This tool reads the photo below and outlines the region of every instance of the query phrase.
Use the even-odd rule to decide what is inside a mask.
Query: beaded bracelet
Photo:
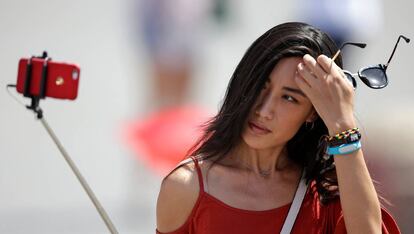
[[[332,147],[339,146],[343,144],[348,144],[356,142],[360,140],[362,136],[361,135],[359,131],[359,128],[353,128],[348,130],[347,130],[337,134],[333,136],[327,136],[326,139],[328,146]]]
[[[336,139],[341,139],[348,135],[352,133],[359,132],[359,128],[356,127],[356,128],[349,129],[347,130],[337,134],[333,136],[329,136],[328,139],[329,141],[335,138]]]

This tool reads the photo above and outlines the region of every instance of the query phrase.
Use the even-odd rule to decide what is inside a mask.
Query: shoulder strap
[[[184,160],[179,163],[176,168],[177,168],[190,162],[191,161],[193,161],[195,166],[195,168],[197,172],[199,184],[200,189],[200,193],[203,193],[204,191],[204,186],[202,174],[201,169],[198,163],[198,160],[193,156],[191,156],[191,157]]]
[[[301,205],[306,193],[308,185],[306,184],[305,175],[305,170],[303,170],[302,173],[301,179],[298,185],[298,187],[295,193],[295,196],[291,205],[287,216],[283,225],[282,229],[280,233],[283,234],[290,234],[295,222],[297,216],[299,212]]]
[[[198,176],[199,183],[200,189],[200,193],[203,193],[204,191],[204,186],[202,174],[201,169],[199,165],[198,160],[193,156],[189,157],[194,161],[194,163]]]

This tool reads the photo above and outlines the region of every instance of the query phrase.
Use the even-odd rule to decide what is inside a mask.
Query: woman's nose
[[[270,96],[264,98],[264,99],[257,107],[255,113],[259,116],[266,119],[270,120],[274,118],[276,104],[275,103]]]

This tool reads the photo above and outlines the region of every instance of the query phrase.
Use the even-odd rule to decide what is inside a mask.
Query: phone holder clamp
[[[23,95],[31,99],[31,105],[27,105],[26,107],[31,110],[32,110],[37,114],[37,118],[40,119],[43,117],[43,113],[40,107],[39,106],[40,99],[44,99],[46,95],[46,83],[48,68],[48,63],[51,59],[48,55],[46,51],[44,51],[42,55],[43,56],[33,56],[29,59],[27,64],[26,67],[26,79],[25,79]],[[37,95],[32,95],[30,94],[32,75],[32,59],[34,58],[39,58],[44,59],[42,70],[41,81],[40,80],[39,94]]]

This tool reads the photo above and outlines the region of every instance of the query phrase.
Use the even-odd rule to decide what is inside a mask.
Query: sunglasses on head
[[[356,81],[354,77],[359,77],[363,82],[365,84],[369,87],[375,89],[380,89],[386,87],[388,84],[388,80],[387,76],[386,71],[391,60],[396,50],[398,43],[402,37],[408,44],[410,41],[410,39],[402,35],[400,35],[395,45],[391,55],[386,64],[380,64],[361,68],[357,73],[352,73],[348,71],[344,70],[343,71],[346,77],[352,84],[355,90],[357,86]],[[332,59],[334,62],[337,57],[344,46],[348,45],[352,45],[361,48],[365,48],[367,44],[361,43],[345,42],[335,54]]]

